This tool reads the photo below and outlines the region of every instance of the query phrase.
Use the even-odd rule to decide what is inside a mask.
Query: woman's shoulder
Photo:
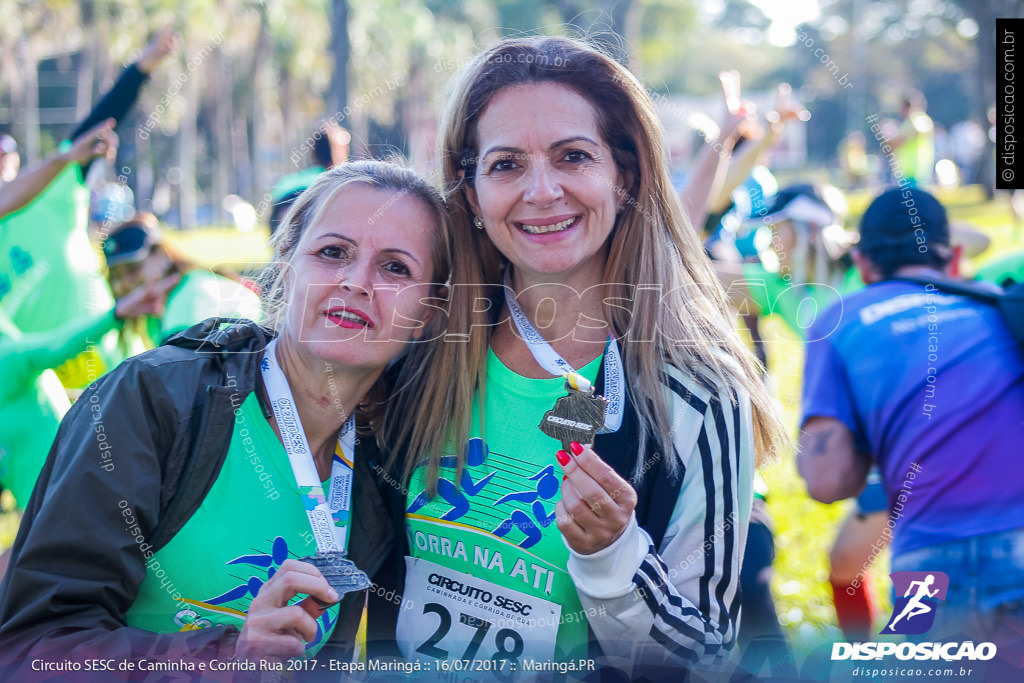
[[[741,370],[738,362],[726,353],[715,354],[715,360],[720,364],[717,368],[704,365],[686,366],[669,362],[662,363],[662,381],[666,389],[683,402],[703,411],[710,402],[728,405],[749,400],[748,391],[734,379]]]
[[[226,320],[218,318],[210,318],[173,336],[162,345],[126,360],[104,377],[108,381],[122,381],[131,378],[181,385],[186,384],[192,379],[197,382],[206,379],[208,384],[216,384],[216,377],[223,377],[227,382],[231,377],[239,385],[252,383],[263,351],[274,335],[272,331],[248,320]]]

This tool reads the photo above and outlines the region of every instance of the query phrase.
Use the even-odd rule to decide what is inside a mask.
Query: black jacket
[[[161,634],[125,626],[125,617],[146,574],[145,559],[136,540],[127,530],[124,513],[126,500],[148,544],[159,550],[183,527],[209,491],[224,462],[234,426],[234,410],[257,386],[259,360],[273,333],[251,322],[241,322],[222,331],[216,318],[185,331],[158,348],[128,360],[90,386],[65,417],[30,500],[13,547],[10,568],[0,589],[0,680],[44,680],[43,674],[31,673],[30,660],[66,661],[90,658],[188,660],[231,659],[238,633],[235,627],[221,626],[181,633]],[[377,456],[363,449],[374,439],[361,439],[357,449],[350,559],[373,577],[393,544],[395,532],[372,478],[370,460]],[[365,596],[352,594],[345,600],[331,641],[322,649],[322,656],[341,657],[350,649]]]

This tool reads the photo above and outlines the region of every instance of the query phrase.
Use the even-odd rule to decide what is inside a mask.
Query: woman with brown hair
[[[737,586],[752,497],[754,459],[769,457],[786,437],[776,406],[761,382],[758,365],[731,327],[725,296],[671,186],[656,113],[640,82],[618,63],[584,43],[558,36],[506,40],[480,55],[454,82],[442,119],[441,162],[457,243],[477,256],[483,269],[478,284],[493,291],[487,350],[474,359],[481,374],[457,380],[477,390],[470,430],[455,430],[447,453],[408,459],[406,597],[414,606],[399,615],[397,644],[408,657],[489,659],[495,667],[602,654],[636,671],[696,662],[719,663],[735,644],[738,610]]]

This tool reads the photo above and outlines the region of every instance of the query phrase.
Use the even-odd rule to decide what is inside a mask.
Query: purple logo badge
[[[946,597],[949,580],[945,573],[937,571],[928,572],[895,572],[891,574],[896,597],[891,618],[880,634],[923,634],[933,625],[937,604]]]

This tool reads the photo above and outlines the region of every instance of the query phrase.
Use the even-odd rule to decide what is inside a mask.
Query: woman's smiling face
[[[381,190],[362,184],[352,184],[338,191],[302,235],[289,264],[286,285],[287,308],[284,329],[317,357],[352,367],[382,368],[399,355],[408,341],[419,338],[429,310],[420,300],[430,296],[434,269],[432,245],[438,225],[430,210],[420,199],[392,190]]]
[[[595,110],[587,100],[569,88],[552,82],[507,87],[494,96],[477,123],[478,156],[474,186],[466,191],[475,214],[483,219],[488,235],[500,252],[514,265],[517,273],[535,281],[564,280],[584,271],[599,279],[606,259],[606,245],[625,195],[623,174],[617,168],[610,148],[600,133]]]

